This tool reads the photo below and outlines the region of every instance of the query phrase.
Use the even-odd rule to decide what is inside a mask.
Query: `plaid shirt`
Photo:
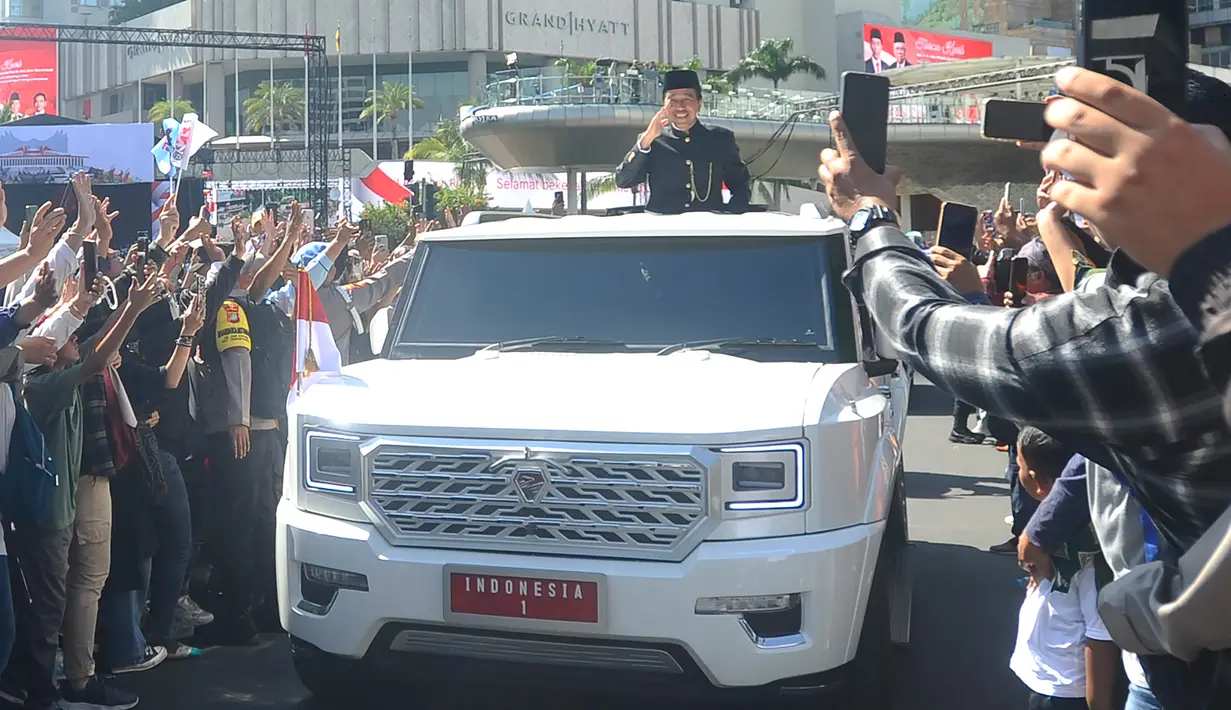
[[[1106,286],[1089,293],[1069,293],[1017,310],[966,305],[960,295],[936,274],[932,267],[897,229],[882,226],[866,234],[857,245],[855,265],[844,280],[857,299],[866,304],[876,326],[905,363],[954,396],[997,415],[1044,429],[1096,462],[1121,473],[1166,538],[1184,550],[1231,505],[1231,433],[1222,419],[1221,394],[1210,382],[1196,354],[1197,333],[1172,298],[1166,281],[1138,267],[1120,253],[1113,258]]]

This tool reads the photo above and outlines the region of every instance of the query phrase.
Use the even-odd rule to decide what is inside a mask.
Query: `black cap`
[[[663,90],[664,96],[668,91],[683,89],[691,89],[699,93],[701,92],[701,86],[699,78],[695,71],[687,70],[672,70],[665,74],[663,80]]]
[[[872,28],[870,35],[870,39],[882,39],[881,31],[877,28]]]
[[[19,100],[20,100],[20,96],[18,92],[13,92],[10,97],[10,101]]]
[[[894,43],[905,43],[905,38],[903,32],[895,32],[894,39]]]

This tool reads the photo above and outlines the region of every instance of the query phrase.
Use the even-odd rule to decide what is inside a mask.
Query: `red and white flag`
[[[288,405],[296,400],[312,384],[331,375],[340,374],[342,359],[327,321],[326,315],[318,294],[311,281],[308,272],[300,270],[296,285],[296,344],[291,389],[288,398]]]

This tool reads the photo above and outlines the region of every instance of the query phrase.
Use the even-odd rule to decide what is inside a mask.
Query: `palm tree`
[[[739,83],[751,78],[762,78],[771,81],[775,89],[784,81],[798,73],[810,75],[823,80],[826,75],[825,69],[807,55],[793,55],[793,39],[766,39],[752,52],[740,60],[725,76],[731,83]]]
[[[159,100],[150,107],[147,112],[147,120],[160,127],[166,118],[182,119],[185,114],[195,112],[192,103],[186,99],[178,98],[173,103],[165,99]]]
[[[488,173],[492,166],[473,145],[466,141],[460,132],[460,126],[456,121],[446,121],[438,122],[434,135],[414,144],[404,157],[412,159],[449,162],[454,164],[460,181],[475,185],[485,186]]]
[[[251,97],[245,100],[243,106],[246,130],[262,134],[268,127],[272,144],[276,142],[278,129],[285,126],[301,127],[304,119],[305,100],[303,91],[287,82],[277,83],[261,82]]]
[[[413,88],[406,83],[385,81],[380,89],[370,90],[366,101],[366,105],[360,116],[361,119],[373,118],[377,124],[386,120],[390,122],[392,134],[392,156],[399,154],[398,146],[398,119],[401,114],[409,110],[412,105],[416,108],[423,108],[424,104],[420,98],[414,95]],[[410,139],[413,146],[413,127],[412,125]]]

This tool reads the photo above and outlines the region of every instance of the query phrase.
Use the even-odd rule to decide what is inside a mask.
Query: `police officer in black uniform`
[[[650,197],[646,208],[649,212],[676,214],[692,211],[720,211],[743,212],[749,204],[751,187],[749,171],[741,158],[733,133],[729,129],[704,126],[697,118],[701,105],[701,85],[694,71],[679,70],[666,73],[663,80],[664,104],[616,171],[615,181],[618,188],[629,189],[649,179]],[[723,183],[731,194],[731,202],[723,204]]]

